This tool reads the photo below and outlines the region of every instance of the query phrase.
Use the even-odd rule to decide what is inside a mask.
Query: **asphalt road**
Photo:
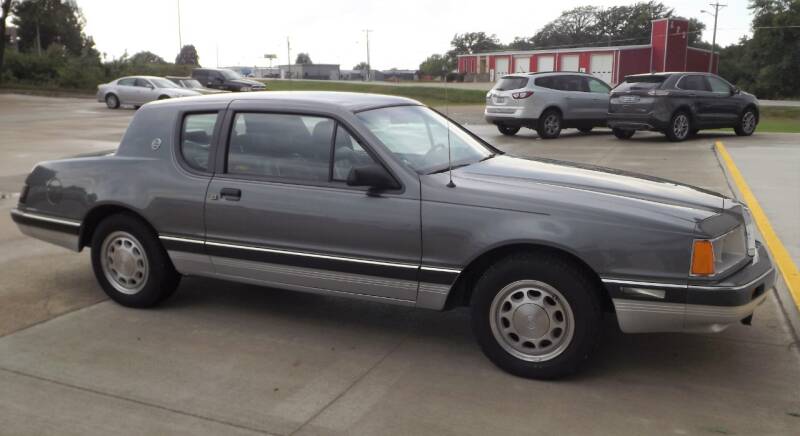
[[[752,327],[736,325],[719,335],[623,335],[608,318],[603,332],[601,347],[580,375],[557,382],[526,381],[503,373],[485,359],[472,338],[465,309],[442,313],[351,300],[316,296],[197,278],[184,279],[177,295],[156,310],[128,310],[107,300],[93,279],[87,252],[76,254],[21,236],[7,216],[25,174],[36,161],[114,148],[134,111],[111,111],[89,100],[0,95],[0,193],[0,281],[0,434],[321,434],[429,434],[433,435],[550,434],[796,434],[800,421],[800,352],[773,295],[757,312]],[[474,131],[509,152],[605,165],[671,178],[730,194],[728,183],[711,148],[717,136],[705,135],[681,144],[666,143],[659,135],[637,134],[634,141],[618,141],[606,132],[583,135],[568,132],[558,141],[540,141],[532,133],[506,139],[478,121],[474,108],[454,108],[454,117],[473,122]],[[789,153],[796,153],[797,136],[760,134],[745,140],[723,137],[741,168],[761,155],[758,148],[751,157],[739,152],[755,144],[767,144],[762,153],[785,153],[768,144],[786,141]],[[766,162],[760,171],[792,171]],[[769,212],[783,216],[784,208]]]

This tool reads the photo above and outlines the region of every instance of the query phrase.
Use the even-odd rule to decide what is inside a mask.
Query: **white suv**
[[[563,128],[576,128],[582,132],[590,132],[593,127],[606,126],[610,88],[606,83],[589,74],[574,72],[548,72],[544,73],[523,73],[507,75],[501,78],[486,97],[485,120],[496,125],[503,135],[514,135],[523,127],[536,130],[539,136],[544,139],[557,138]]]

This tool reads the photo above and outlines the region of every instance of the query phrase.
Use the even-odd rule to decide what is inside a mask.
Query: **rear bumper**
[[[757,306],[761,305],[774,286],[776,273],[766,249],[758,243],[758,255],[752,263],[732,276],[718,282],[678,284],[633,281],[605,278],[603,280],[611,295],[620,328],[627,333],[662,332],[713,333],[722,331],[732,324],[744,320],[753,314]]]
[[[652,113],[643,114],[621,113],[609,113],[607,123],[610,128],[615,128],[633,130],[663,130],[667,128],[670,120],[664,120],[656,116]]]
[[[80,251],[80,236],[81,222],[67,219],[26,212],[16,209],[11,209],[11,217],[23,234],[38,239],[75,251]]]
[[[485,117],[486,122],[490,124],[510,126],[519,127],[524,127],[535,128],[538,123],[538,118],[521,118],[510,116],[499,116],[494,114],[490,115],[486,114]]]

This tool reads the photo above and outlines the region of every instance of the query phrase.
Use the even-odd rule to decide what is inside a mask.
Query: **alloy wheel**
[[[748,134],[752,133],[755,128],[756,123],[756,119],[755,114],[751,111],[747,111],[742,118],[742,130]]]
[[[674,118],[673,123],[672,129],[674,134],[676,138],[682,139],[687,137],[690,129],[688,117],[685,114],[681,113]]]
[[[553,135],[557,134],[560,129],[560,125],[558,117],[556,114],[551,114],[546,117],[544,122],[545,132],[549,135]]]

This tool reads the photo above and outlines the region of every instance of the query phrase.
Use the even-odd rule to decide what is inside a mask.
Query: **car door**
[[[590,120],[595,124],[604,124],[607,120],[609,100],[609,96],[611,88],[604,82],[598,79],[584,76],[584,91],[588,97],[587,102],[587,114],[586,118]]]
[[[232,103],[226,121],[229,137],[215,176],[210,185],[206,209],[207,249],[218,275],[275,286],[314,292],[331,292],[392,299],[410,304],[416,300],[418,269],[421,253],[419,188],[376,193],[346,185],[345,180],[350,168],[374,161],[380,163],[374,152],[343,123],[330,114],[306,111],[299,113],[282,108],[280,112],[265,112],[254,102],[241,101]]]
[[[703,127],[707,127],[715,124],[715,119],[713,105],[715,97],[713,96],[703,75],[697,74],[690,74],[682,77],[676,84],[682,95],[693,109],[695,120]]]
[[[588,93],[584,92],[584,84],[582,76],[572,75],[561,75],[556,77],[556,83],[558,88],[562,93],[566,102],[566,108],[563,115],[565,120],[584,121],[588,119],[591,113],[591,97]]]
[[[155,87],[149,80],[141,78],[137,78],[135,83],[136,93],[136,103],[143,104],[157,99],[157,92],[155,91]]]
[[[117,81],[116,91],[119,97],[121,104],[131,104],[136,102],[136,94],[137,90],[135,84],[136,78],[122,78]]]
[[[732,126],[737,122],[740,110],[737,100],[733,92],[733,87],[725,81],[715,76],[704,76],[707,82],[707,86],[710,90],[711,94],[709,111],[716,125],[723,126]]]

